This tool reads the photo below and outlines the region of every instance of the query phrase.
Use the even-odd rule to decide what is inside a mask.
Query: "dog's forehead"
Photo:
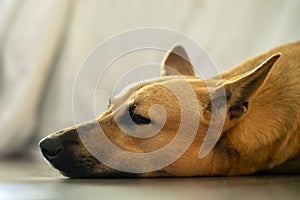
[[[183,85],[189,84],[193,89],[194,87],[201,88],[206,88],[208,83],[204,80],[199,78],[193,77],[184,77],[186,78],[174,76],[173,77],[167,76],[169,77],[164,77],[145,82],[139,83],[124,91],[116,96],[112,99],[113,104],[119,104],[131,102],[135,101],[135,102],[146,97],[147,96],[151,95],[152,97],[157,95],[161,95],[162,91],[167,91],[163,88],[176,88],[181,89],[179,88]]]
[[[138,83],[137,84],[130,87],[128,87],[123,90],[117,95],[111,99],[113,104],[119,104],[127,101],[131,98],[137,97],[138,96],[147,88],[151,88],[156,87],[156,84],[162,82],[169,80],[171,79],[169,77],[165,78],[164,77],[162,78],[156,79],[149,81]]]

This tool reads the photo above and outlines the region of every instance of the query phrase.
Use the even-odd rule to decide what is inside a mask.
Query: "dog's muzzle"
[[[79,141],[76,129],[70,129],[65,131],[61,131],[55,134],[49,136],[45,138],[40,141],[39,145],[41,152],[44,157],[52,166],[60,171],[63,175],[76,178],[79,177],[86,177],[89,173],[86,168],[83,167],[78,164],[78,161],[75,156],[70,147],[73,147],[79,144],[78,140]]]

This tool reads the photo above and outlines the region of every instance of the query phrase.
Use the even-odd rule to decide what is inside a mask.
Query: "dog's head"
[[[227,163],[229,159],[238,159],[239,153],[232,147],[224,147],[219,143],[203,158],[199,158],[199,152],[209,126],[217,126],[222,124],[221,139],[223,133],[243,120],[251,110],[251,101],[258,90],[263,84],[274,63],[278,59],[279,54],[274,55],[261,64],[238,74],[232,75],[228,74],[222,78],[213,78],[209,80],[205,80],[195,77],[193,68],[184,49],[180,46],[176,46],[169,52],[164,60],[161,78],[136,85],[125,93],[113,99],[107,111],[95,120],[66,129],[50,135],[40,142],[40,147],[43,155],[50,163],[54,167],[66,176],[75,178],[149,176],[192,176],[199,175],[224,174],[229,167]],[[132,173],[129,169],[134,168],[138,159],[134,156],[128,156],[126,152],[130,152],[136,155],[155,152],[169,144],[177,137],[178,131],[183,136],[169,149],[167,154],[162,154],[166,160],[176,154],[180,155],[169,164],[142,173]],[[142,167],[158,166],[162,160],[150,156],[143,159]],[[106,144],[111,143],[122,151],[116,151]],[[104,142],[99,135],[101,131],[109,141]],[[224,113],[224,120],[219,120]],[[117,167],[110,167],[109,163]],[[118,169],[128,169],[123,171]]]

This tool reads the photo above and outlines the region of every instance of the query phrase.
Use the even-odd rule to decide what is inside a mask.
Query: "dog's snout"
[[[60,153],[62,151],[63,147],[61,143],[58,139],[54,138],[46,138],[42,140],[39,145],[43,155],[49,160],[49,159],[53,159],[57,157]]]

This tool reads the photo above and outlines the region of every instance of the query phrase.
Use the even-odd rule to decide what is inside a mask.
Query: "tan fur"
[[[186,152],[177,160],[161,170],[142,174],[139,175],[144,177],[155,176],[199,176],[222,175],[238,175],[249,174],[264,170],[270,170],[285,163],[300,154],[300,42],[296,42],[278,47],[246,61],[229,71],[221,74],[222,79],[217,77],[206,81],[212,84],[217,94],[221,84],[231,96],[227,101],[226,110],[227,115],[221,137],[216,145],[206,157],[199,159],[199,152],[205,136],[210,121],[214,120],[218,123],[217,119],[211,119],[211,111],[208,106],[211,101],[206,82],[193,76],[186,76],[184,80],[176,76],[166,76],[156,80],[140,84],[134,87],[121,96],[113,100],[110,108],[97,119],[108,138],[115,144],[125,150],[133,152],[152,152],[165,146],[175,137],[180,123],[180,105],[175,95],[163,85],[167,84],[178,88],[178,92],[184,93],[180,86],[186,81],[191,85],[196,94],[198,102],[200,115],[200,121],[196,122],[191,119],[190,126],[199,125],[196,137]],[[127,135],[118,126],[113,117],[114,112],[125,112],[127,108],[127,102],[136,106],[136,112],[149,119],[149,110],[152,105],[158,104],[164,107],[168,115],[163,129],[157,134],[149,138],[138,138]],[[86,166],[89,170],[90,175],[105,173],[114,170],[107,167],[93,158],[79,140],[77,145],[70,146],[70,151],[75,158],[76,162],[84,163],[88,157],[90,165]],[[192,67],[185,52],[182,47],[174,47],[176,51],[183,55],[184,60],[173,51],[165,58],[165,64],[184,75],[193,75]],[[172,75],[169,70],[164,70],[163,75]],[[55,134],[49,137],[62,137]],[[179,70],[179,65],[183,65],[183,69]],[[150,120],[155,121],[157,116]],[[77,176],[64,173],[68,176]],[[188,106],[191,102],[185,102]],[[268,62],[262,63],[269,58]]]

